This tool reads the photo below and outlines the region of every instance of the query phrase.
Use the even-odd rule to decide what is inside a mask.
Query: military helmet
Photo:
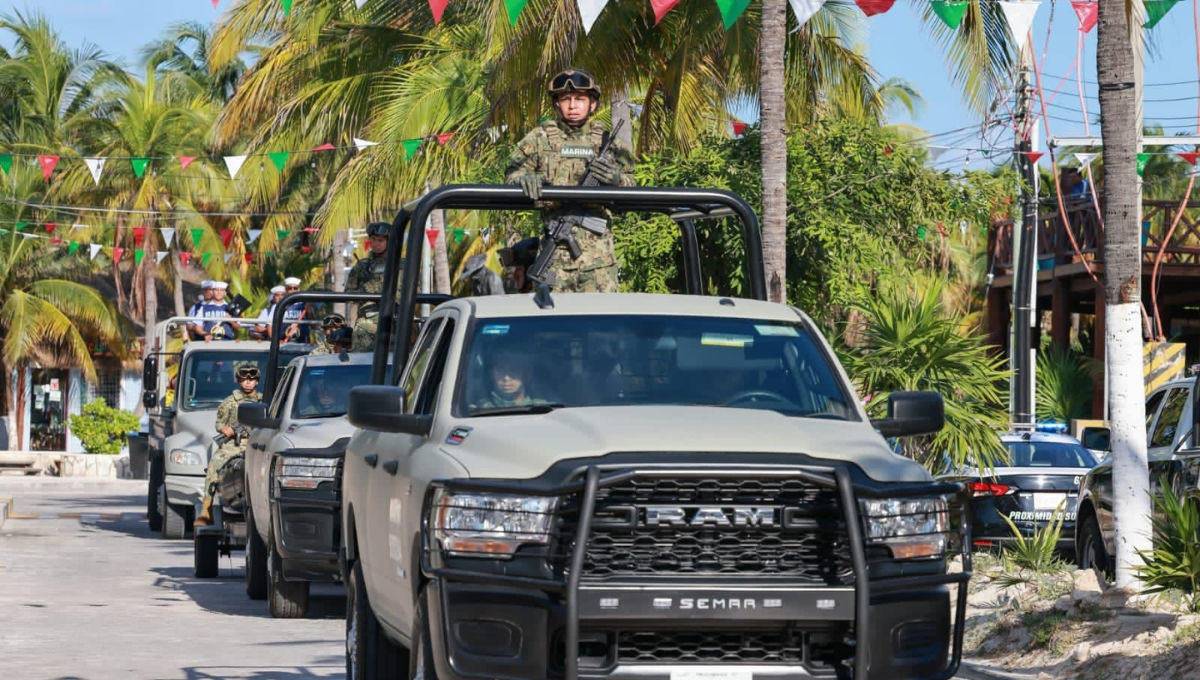
[[[375,222],[367,226],[366,231],[369,236],[382,236],[386,237],[390,235],[391,228],[391,224],[386,222]]]
[[[596,80],[589,72],[579,69],[568,69],[553,77],[550,82],[548,93],[552,99],[569,92],[581,92],[591,95],[597,99],[601,98],[601,91]]]
[[[256,381],[260,379],[260,371],[257,366],[249,365],[244,365],[237,368],[236,373],[237,382],[241,382],[247,380],[252,380]]]
[[[345,319],[341,314],[333,313],[324,317],[322,321],[322,328],[339,328],[345,325]]]

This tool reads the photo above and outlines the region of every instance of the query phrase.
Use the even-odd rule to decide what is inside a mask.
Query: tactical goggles
[[[338,328],[344,325],[345,321],[343,317],[339,315],[331,315],[324,318],[321,325],[326,328]]]
[[[238,382],[249,380],[257,381],[260,377],[260,372],[258,368],[254,367],[244,367],[237,369],[236,374]]]
[[[571,91],[593,91],[598,90],[596,83],[590,76],[585,73],[577,72],[568,72],[557,75],[551,82],[549,90],[551,94],[559,94]]]
[[[369,225],[366,229],[368,236],[388,236],[390,232],[391,226],[390,224],[382,222],[377,222]]]

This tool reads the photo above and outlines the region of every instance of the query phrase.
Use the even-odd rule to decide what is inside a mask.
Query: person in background
[[[204,279],[201,283],[202,296],[187,312],[187,317],[203,317],[204,305],[211,303],[213,296],[213,281]],[[206,335],[204,324],[200,322],[188,322],[186,326],[190,340],[204,340]]]
[[[284,313],[284,322],[287,326],[283,340],[285,342],[291,342],[308,343],[309,331],[307,326],[298,322],[308,319],[309,311],[306,304],[302,302],[297,302],[286,306]],[[301,280],[296,277],[289,277],[284,280],[285,295],[300,291]]]
[[[355,263],[347,277],[346,292],[376,293],[382,292],[387,249],[392,225],[384,221],[369,224],[366,230],[368,235],[368,255]],[[374,349],[377,326],[378,305],[371,303],[364,303],[357,309],[357,317],[353,328],[354,338],[353,352],[371,351]],[[398,280],[402,280],[404,272],[400,271]]]
[[[333,347],[332,336],[339,330],[345,327],[345,319],[341,314],[333,313],[326,316],[322,321],[322,333],[315,339],[316,349],[311,353],[315,355],[337,353],[337,350]]]
[[[202,306],[202,317],[210,319],[229,319],[230,315],[225,300],[228,284],[221,281],[212,281],[212,300]],[[221,323],[206,321],[203,328],[205,341],[220,340],[230,340],[235,339],[237,330],[241,327],[238,323],[231,321]]]
[[[250,332],[251,338],[257,340],[269,340],[271,336],[271,324],[275,310],[278,304],[282,299],[285,293],[285,288],[282,284],[270,288],[270,299],[267,306],[259,315],[258,319],[260,323],[256,324]]]

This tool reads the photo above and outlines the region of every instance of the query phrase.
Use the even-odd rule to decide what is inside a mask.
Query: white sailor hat
[[[217,289],[224,290],[228,288],[228,283],[221,281],[212,281],[212,288]]]
[[[301,280],[296,277],[289,277],[284,280],[285,286],[299,287],[301,284]]]
[[[271,288],[270,291],[271,294],[282,293],[286,292],[285,286],[281,285],[278,285]]]
[[[201,289],[209,289],[214,287],[214,282],[210,280],[203,280],[201,283]]]

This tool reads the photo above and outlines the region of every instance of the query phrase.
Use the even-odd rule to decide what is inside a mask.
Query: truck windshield
[[[256,352],[213,350],[196,350],[186,356],[183,374],[184,378],[183,398],[178,400],[180,407],[183,411],[195,411],[215,409],[236,387],[235,372],[238,367],[245,365],[255,365],[264,373],[266,369],[268,354],[265,350]],[[289,353],[280,353],[280,373],[291,360],[303,354]]]
[[[340,417],[345,415],[350,391],[353,386],[370,384],[371,364],[307,367],[300,377],[291,417],[299,419]]]
[[[800,323],[704,317],[591,315],[479,319],[468,341],[456,411],[469,416],[516,413],[543,413],[554,408],[635,405],[693,405],[767,409],[793,416],[857,419],[840,376],[813,335]]]

